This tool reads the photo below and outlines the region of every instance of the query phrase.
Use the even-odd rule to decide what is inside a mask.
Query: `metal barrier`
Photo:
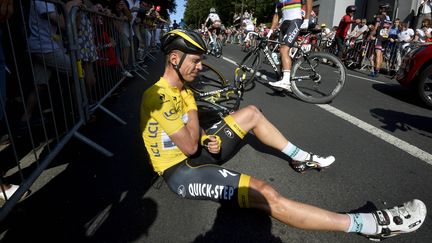
[[[144,79],[142,72],[147,73],[144,62],[135,62],[135,57],[132,35],[128,36],[126,30],[131,28],[129,23],[118,18],[106,15],[101,12],[73,7],[69,9],[60,1],[47,0],[43,1],[30,1],[20,0],[14,2],[14,13],[0,31],[0,40],[3,39],[2,49],[5,55],[5,62],[0,58],[0,212],[0,221],[4,219],[12,209],[27,193],[31,186],[56,156],[73,137],[77,138],[107,156],[112,156],[112,153],[78,132],[81,126],[90,121],[96,109],[100,109],[121,123],[126,124],[123,120],[108,110],[102,104],[126,78],[127,73],[126,66],[135,74]],[[48,12],[58,13],[58,23],[49,17]],[[62,30],[59,32],[52,32],[53,29]],[[12,189],[7,188],[12,185]]]

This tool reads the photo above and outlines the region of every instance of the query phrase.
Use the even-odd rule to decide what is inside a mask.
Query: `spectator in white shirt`
[[[355,38],[355,41],[358,42],[362,40],[363,40],[363,34],[368,30],[367,21],[366,19],[362,19],[360,23],[357,25],[355,27],[352,32],[347,36],[350,38]]]
[[[421,25],[424,19],[432,19],[432,0],[422,0],[422,1],[419,6],[418,9],[416,20],[416,28],[420,28],[422,27]]]

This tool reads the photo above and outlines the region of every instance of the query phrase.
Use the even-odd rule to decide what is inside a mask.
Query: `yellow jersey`
[[[140,112],[142,137],[153,167],[158,174],[162,174],[164,170],[188,158],[172,141],[170,136],[184,127],[188,120],[187,112],[192,109],[197,110],[196,104],[191,91],[186,89],[187,95],[183,96],[178,88],[170,86],[166,79],[162,78],[157,82],[144,92],[141,104]],[[189,100],[187,106],[185,100]]]

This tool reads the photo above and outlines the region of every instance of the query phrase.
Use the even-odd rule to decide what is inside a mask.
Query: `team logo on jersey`
[[[226,178],[229,174],[230,175],[234,177],[238,175],[238,174],[231,172],[225,169],[220,169],[222,170],[218,170],[221,175]]]
[[[186,191],[184,185],[180,185],[177,190],[178,195],[179,195],[184,198],[186,195]]]
[[[190,196],[193,197],[204,197],[217,199],[222,200],[227,200],[229,201],[235,199],[235,188],[231,186],[225,185],[215,185],[204,183],[192,183],[188,185],[188,191]]]
[[[178,109],[177,111],[175,108],[171,108],[169,111],[165,111],[163,114],[164,117],[168,120],[174,120],[178,119],[179,115]]]
[[[224,128],[224,132],[226,136],[232,139],[234,138],[234,134],[232,130],[228,128]]]

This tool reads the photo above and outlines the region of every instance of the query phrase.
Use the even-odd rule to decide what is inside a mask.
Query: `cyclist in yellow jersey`
[[[264,144],[279,150],[296,160],[315,164],[315,168],[325,167],[333,163],[335,157],[322,158],[305,152],[291,144],[264,116],[255,106],[245,107],[227,116],[204,131],[199,126],[196,103],[192,94],[184,85],[194,80],[202,68],[202,54],[206,53],[206,46],[199,34],[191,31],[177,29],[169,32],[162,37],[162,49],[166,56],[165,71],[160,80],[144,92],[141,108],[141,122],[142,136],[154,170],[161,175],[171,190],[182,198],[193,199],[210,200],[242,207],[259,209],[286,224],[303,229],[352,232],[359,232],[371,238],[380,239],[398,234],[411,232],[419,228],[426,216],[426,206],[419,200],[413,200],[402,205],[395,210],[391,209],[378,210],[370,213],[352,214],[339,214],[288,199],[282,196],[268,183],[253,177],[221,166],[234,152],[235,148],[250,130]],[[402,210],[405,218],[395,219]]]

